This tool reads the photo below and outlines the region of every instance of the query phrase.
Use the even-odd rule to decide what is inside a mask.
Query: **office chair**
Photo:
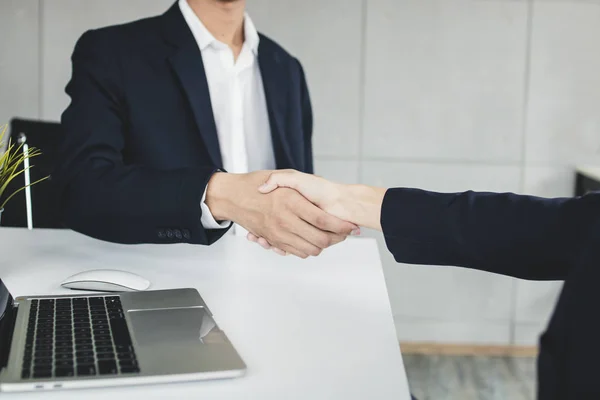
[[[600,191],[600,180],[597,178],[588,174],[584,173],[581,171],[576,171],[575,190],[575,196],[582,196],[590,192]]]
[[[22,143],[26,146],[39,148],[43,154],[33,158],[29,161],[32,168],[11,182],[6,193],[11,193],[28,184],[50,175],[54,169],[57,156],[57,145],[61,140],[62,131],[59,123],[13,118],[10,123],[10,134],[11,142],[17,144]],[[2,226],[10,227],[47,228],[65,228],[60,221],[57,192],[51,178],[18,193],[6,204],[2,219]]]

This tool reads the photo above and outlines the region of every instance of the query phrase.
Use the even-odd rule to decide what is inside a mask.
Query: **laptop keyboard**
[[[121,304],[119,296],[108,296],[106,297],[89,297],[31,300],[31,308],[27,332],[22,374],[23,379],[41,379],[71,377],[87,377],[101,375],[131,374],[140,372]]]

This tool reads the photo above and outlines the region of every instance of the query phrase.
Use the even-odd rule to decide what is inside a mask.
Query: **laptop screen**
[[[0,278],[0,369],[4,368],[7,364],[9,351],[11,342],[14,325],[14,318],[16,315],[13,309],[13,300],[12,296]]]
[[[11,305],[13,300],[11,294],[3,283],[1,279],[0,280],[0,320],[3,318],[7,308]]]

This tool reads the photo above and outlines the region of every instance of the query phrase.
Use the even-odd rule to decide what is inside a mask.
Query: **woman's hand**
[[[343,216],[344,211],[341,205],[343,185],[337,184],[315,175],[308,174],[293,170],[280,170],[272,173],[264,184],[260,186],[258,190],[264,194],[269,193],[277,189],[282,187],[294,189],[318,207],[330,214],[339,218],[347,220],[348,216]]]
[[[381,231],[381,209],[387,189],[363,185],[350,185],[334,183],[320,177],[291,170],[273,171],[265,184],[260,186],[259,191],[263,193],[268,193],[282,187],[294,189],[315,205],[327,213],[342,220],[350,222],[358,226],[362,226]],[[351,234],[359,234],[358,229]]]
[[[341,219],[349,219],[345,215],[341,200],[342,199],[343,185],[337,184],[317,176],[303,173],[293,170],[281,170],[272,173],[264,184],[260,186],[258,190],[262,193],[266,194],[283,187],[293,189],[297,191],[314,204],[326,212]],[[246,236],[249,240],[257,243],[266,249],[271,249],[277,253],[283,255],[287,254],[285,252],[273,247],[264,239],[250,233]],[[359,235],[361,230],[357,227],[352,233],[352,235]]]

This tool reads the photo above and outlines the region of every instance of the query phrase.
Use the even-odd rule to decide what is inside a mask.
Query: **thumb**
[[[259,192],[266,194],[271,192],[278,188],[278,184],[273,180],[272,175],[269,179],[258,188]]]
[[[267,181],[258,188],[259,192],[266,194],[271,192],[280,187],[284,187],[293,188],[293,182],[290,181],[290,179],[287,179],[286,174],[280,173],[274,173],[269,176]]]

